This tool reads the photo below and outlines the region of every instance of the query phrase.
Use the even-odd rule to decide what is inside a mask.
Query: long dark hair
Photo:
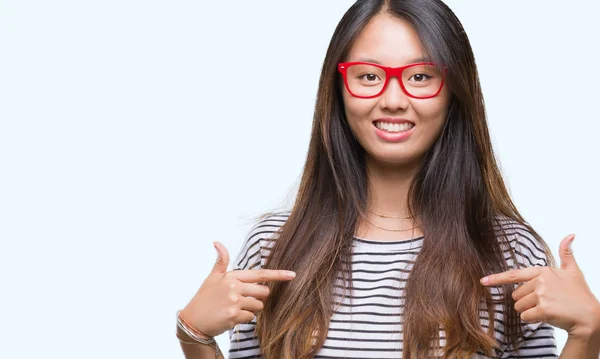
[[[280,231],[264,267],[291,269],[298,273],[294,281],[269,283],[271,294],[256,321],[262,354],[267,358],[312,358],[325,342],[333,307],[332,294],[336,278],[340,273],[347,290],[352,286],[351,258],[353,237],[360,217],[366,213],[367,179],[364,150],[353,136],[345,118],[341,79],[336,65],[343,61],[360,32],[373,17],[384,12],[408,21],[416,30],[429,58],[447,68],[446,84],[451,94],[447,117],[441,134],[426,154],[424,161],[410,188],[409,208],[418,220],[424,234],[423,246],[407,281],[404,318],[403,353],[404,358],[428,358],[439,342],[439,328],[446,332],[446,357],[469,357],[479,349],[489,355],[497,343],[494,337],[494,302],[490,294],[478,281],[484,275],[508,269],[502,247],[508,241],[502,231],[498,232],[498,218],[507,218],[522,224],[540,241],[552,263],[552,256],[546,244],[524,220],[511,200],[494,157],[487,125],[484,103],[472,49],[460,21],[444,3],[438,0],[359,0],[344,14],[333,35],[322,68],[308,153],[296,200],[288,219]],[[504,334],[508,342],[518,347],[517,338],[522,335],[519,317],[512,307],[512,286],[503,286]],[[487,331],[481,327],[479,314],[483,301],[491,323]],[[513,259],[515,253],[507,246]]]

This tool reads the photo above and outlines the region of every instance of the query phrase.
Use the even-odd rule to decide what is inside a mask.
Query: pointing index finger
[[[511,270],[500,273],[490,275],[485,277],[481,279],[481,284],[488,286],[515,283],[526,282],[536,277],[540,272],[540,267],[529,267],[515,270]]]
[[[250,283],[256,283],[272,281],[287,281],[295,278],[295,272],[291,271],[283,270],[259,269],[257,270],[244,270],[234,271],[235,278],[243,282]]]

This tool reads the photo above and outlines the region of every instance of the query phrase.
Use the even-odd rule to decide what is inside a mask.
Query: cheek
[[[446,113],[445,106],[435,105],[436,106],[422,104],[424,105],[416,106],[414,107],[421,124],[434,124],[439,122],[443,122]]]
[[[345,93],[343,98],[344,102],[344,106],[345,112],[348,122],[350,126],[353,130],[361,123],[367,123],[371,113],[376,105],[376,101],[372,99],[359,99]]]
[[[428,101],[422,102],[413,103],[413,107],[421,124],[434,127],[439,127],[441,128],[446,118],[448,107],[449,102],[447,96],[440,96],[435,98]]]

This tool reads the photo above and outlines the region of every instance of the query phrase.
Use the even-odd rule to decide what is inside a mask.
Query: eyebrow
[[[426,57],[417,57],[419,58],[414,58],[409,60],[406,64],[416,63],[423,62],[432,62],[432,60],[430,58]],[[374,59],[370,58],[361,58],[356,61],[361,62],[368,62],[382,65],[381,64],[380,62]]]

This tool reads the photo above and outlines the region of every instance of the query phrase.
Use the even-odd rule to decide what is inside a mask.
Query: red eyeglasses
[[[446,69],[440,71],[433,62],[423,62],[410,64],[402,67],[387,67],[377,64],[365,62],[344,62],[338,64],[338,69],[343,77],[345,85],[350,94],[359,98],[373,98],[382,94],[387,86],[391,77],[397,77],[403,91],[410,97],[418,99],[425,99],[437,96],[440,92],[443,86]]]

